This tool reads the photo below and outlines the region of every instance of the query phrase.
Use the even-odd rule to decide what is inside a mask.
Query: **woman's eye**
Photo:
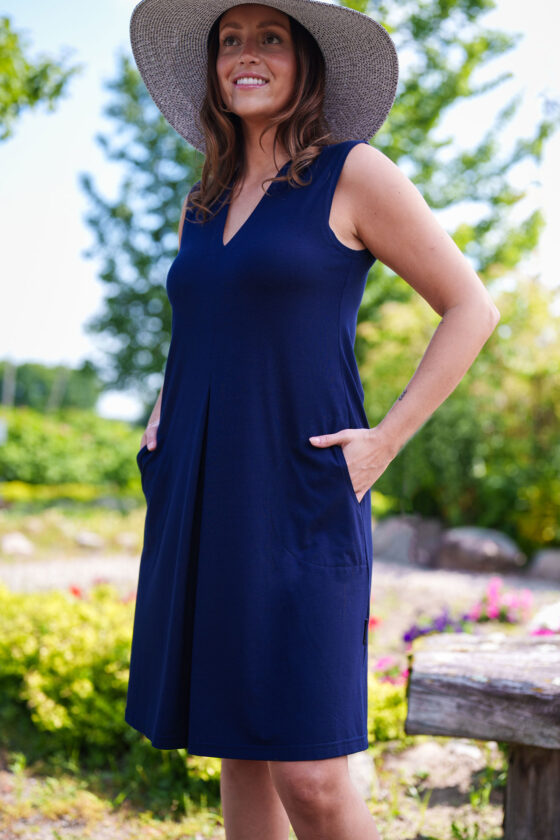
[[[222,44],[224,46],[230,46],[229,40],[234,39],[235,41],[235,36],[231,35],[223,37]],[[270,35],[270,37],[278,39],[279,42],[281,42],[281,38],[276,33],[272,32],[265,33],[265,39],[268,39]]]

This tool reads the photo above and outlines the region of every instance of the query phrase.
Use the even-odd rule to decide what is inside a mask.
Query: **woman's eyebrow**
[[[256,28],[263,28],[267,26],[277,26],[283,28],[287,30],[287,27],[282,23],[277,21],[271,20],[267,20],[269,21],[264,21],[258,24]],[[241,29],[242,27],[239,23],[235,22],[229,22],[229,21],[222,24],[221,28],[232,27],[230,28]]]

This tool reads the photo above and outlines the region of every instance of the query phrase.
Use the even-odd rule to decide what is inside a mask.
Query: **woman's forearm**
[[[461,303],[446,310],[440,321],[412,378],[380,423],[371,430],[379,440],[380,432],[394,457],[406,443],[453,391],[471,365],[499,321],[499,311],[495,308],[472,303]]]
[[[159,423],[161,411],[161,406],[163,385],[159,393],[153,408],[150,416],[149,423],[153,423],[157,422]]]

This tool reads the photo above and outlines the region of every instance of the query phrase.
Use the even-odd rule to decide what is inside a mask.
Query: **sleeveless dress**
[[[372,561],[371,490],[358,502],[341,446],[315,447],[307,438],[348,428],[369,428],[354,350],[357,315],[373,256],[367,249],[353,250],[338,240],[328,223],[334,191],[348,151],[362,140],[349,140],[324,147],[303,174],[306,186],[272,183],[249,218],[225,246],[222,237],[228,208],[220,197],[218,214],[204,224],[193,222],[194,209],[187,212],[180,247],[167,275],[166,288],[172,311],[172,332],[164,379],[156,450],[143,446],[136,456],[147,506],[135,608],[125,720],[160,749],[185,748],[194,755],[267,760],[310,760],[342,755],[367,749],[367,657]]]

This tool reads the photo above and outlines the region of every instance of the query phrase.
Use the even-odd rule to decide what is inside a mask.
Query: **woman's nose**
[[[249,57],[257,55],[258,51],[258,41],[256,36],[252,37],[247,37],[242,45],[241,50],[241,57]]]

